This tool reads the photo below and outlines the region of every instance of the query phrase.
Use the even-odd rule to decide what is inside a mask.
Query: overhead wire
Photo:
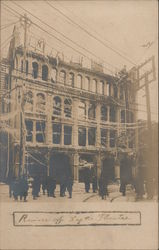
[[[18,23],[19,21],[15,22],[13,22],[4,26],[5,27],[0,26],[0,30],[3,30],[13,25]]]

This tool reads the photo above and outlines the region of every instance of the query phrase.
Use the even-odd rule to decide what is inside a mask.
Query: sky
[[[83,1],[39,1],[35,0],[29,1],[6,1],[1,1],[1,23],[2,27],[1,32],[2,56],[5,56],[9,45],[5,41],[12,33],[13,27],[12,23],[19,20],[15,15],[26,13],[29,19],[33,22],[28,31],[28,43],[34,46],[38,39],[45,39],[46,45],[46,53],[54,55],[58,52],[60,56],[64,55],[64,59],[76,61],[83,60],[83,66],[90,67],[91,59],[99,63],[103,63],[105,72],[111,74],[113,74],[123,68],[124,64],[129,71],[133,66],[137,66],[153,55],[155,56],[156,71],[158,68],[157,62],[158,48],[158,4],[156,0],[147,0],[143,1],[133,0],[125,1],[127,0]],[[157,120],[158,106],[158,79],[149,85],[150,89],[151,111],[152,120]],[[139,119],[146,119],[146,103],[144,90],[140,90],[138,94],[139,111],[138,116]],[[20,28],[21,38],[23,38],[23,28],[18,24]],[[159,74],[156,72],[156,76]]]

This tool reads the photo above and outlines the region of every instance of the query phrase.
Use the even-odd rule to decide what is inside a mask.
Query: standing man
[[[67,190],[69,194],[69,198],[72,198],[72,192],[73,180],[71,176],[69,176],[67,182]]]
[[[101,199],[106,199],[106,195],[109,196],[107,187],[108,183],[107,181],[101,173],[101,175],[99,181],[99,195],[103,198]]]
[[[89,193],[90,187],[90,175],[89,170],[87,167],[85,170],[84,181],[85,185],[85,189],[86,193]]]

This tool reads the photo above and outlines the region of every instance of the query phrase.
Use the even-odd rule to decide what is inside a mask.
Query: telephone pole
[[[20,147],[19,158],[20,164],[19,177],[22,173],[23,176],[25,173],[25,153],[26,135],[25,124],[24,107],[24,90],[26,74],[27,69],[26,65],[27,53],[27,31],[31,24],[31,21],[28,19],[26,14],[24,14],[24,16],[20,18],[20,22],[24,29],[24,40],[23,57],[23,79],[21,87],[21,95],[20,112]]]

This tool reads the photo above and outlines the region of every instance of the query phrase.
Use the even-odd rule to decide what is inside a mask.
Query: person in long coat
[[[108,194],[108,190],[107,187],[108,183],[106,179],[107,178],[103,178],[105,177],[101,175],[99,181],[99,195],[100,195],[102,199],[106,199],[106,196],[110,195]]]
[[[24,198],[24,202],[28,201],[26,199],[26,197],[28,196],[28,192],[29,186],[28,185],[27,178],[24,176],[20,178],[19,183],[20,195],[20,199],[21,201],[23,197]]]
[[[67,184],[67,179],[65,175],[62,175],[60,181],[60,197],[64,197],[65,195]]]
[[[39,176],[35,176],[33,180],[32,187],[32,191],[33,199],[37,199],[37,197],[39,197],[40,188],[41,182],[40,181],[40,177]]]
[[[53,198],[57,197],[55,195],[56,184],[56,181],[54,177],[48,176],[47,179],[47,191],[48,197],[55,197]]]
[[[85,189],[86,193],[89,193],[90,187],[90,173],[89,169],[86,168],[85,171],[84,175],[84,179]]]
[[[16,178],[13,183],[13,196],[15,201],[18,201],[18,196],[20,195],[20,191],[19,180],[20,179]]]
[[[94,173],[93,175],[92,178],[92,185],[93,193],[96,193],[97,189],[97,177]]]
[[[73,179],[70,175],[70,177],[68,177],[67,182],[67,190],[69,194],[69,198],[72,198],[72,191],[73,183]]]

